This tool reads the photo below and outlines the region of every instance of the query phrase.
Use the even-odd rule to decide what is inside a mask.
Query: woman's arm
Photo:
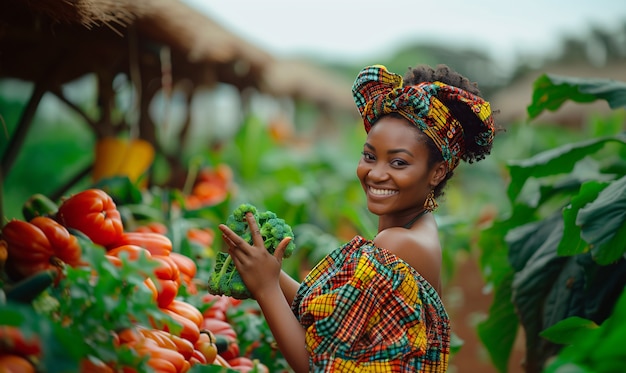
[[[287,302],[287,303],[291,305],[299,288],[300,283],[295,280],[291,277],[285,272],[281,271],[279,280],[280,286]]]
[[[277,343],[282,353],[291,367],[296,372],[308,372],[309,364],[309,354],[305,347],[305,332],[292,311],[288,299],[293,300],[295,293],[293,285],[295,281],[288,278],[287,274],[281,274],[281,267],[283,255],[290,238],[283,239],[275,249],[274,255],[270,254],[266,249],[254,216],[250,213],[246,213],[246,218],[252,233],[253,245],[251,245],[223,224],[219,226],[223,237],[229,248],[229,253],[246,286],[258,303]],[[281,288],[281,285],[285,286],[285,294]]]
[[[304,373],[309,372],[309,354],[305,347],[305,331],[300,324],[294,315],[289,304],[285,301],[281,288],[278,286],[273,289],[266,289],[262,292],[256,294],[255,297],[271,330],[280,350],[292,369],[297,373],[301,372]],[[282,298],[280,302],[276,300]]]

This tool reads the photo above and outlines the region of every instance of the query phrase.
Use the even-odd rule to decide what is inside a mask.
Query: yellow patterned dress
[[[384,249],[374,246],[372,241],[357,235],[348,243],[332,252],[313,269],[302,283],[291,307],[306,331],[306,347],[310,353],[310,372],[443,372],[447,370],[450,347],[450,321],[442,302],[435,289],[413,268],[401,259]]]

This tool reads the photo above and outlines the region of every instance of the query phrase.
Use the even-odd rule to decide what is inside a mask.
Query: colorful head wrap
[[[390,72],[383,65],[375,65],[364,68],[358,75],[352,88],[354,100],[364,122],[365,129],[368,133],[372,126],[381,116],[395,112],[401,115],[432,139],[441,152],[443,159],[447,162],[449,171],[453,170],[458,164],[465,149],[462,126],[449,109],[441,100],[454,100],[464,103],[470,107],[484,126],[484,131],[480,131],[476,138],[477,145],[486,146],[492,142],[494,134],[494,125],[489,102],[485,101],[481,98],[462,89],[439,82],[426,82],[411,86],[403,87],[403,80],[401,76]]]

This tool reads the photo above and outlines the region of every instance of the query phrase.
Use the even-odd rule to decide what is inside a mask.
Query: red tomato
[[[64,262],[72,266],[76,266],[81,264],[81,258],[82,250],[78,242],[78,239],[73,235],[71,235],[67,229],[56,221],[48,217],[41,216],[31,219],[30,223],[41,229],[47,237],[56,256]]]
[[[22,355],[38,355],[42,352],[40,342],[36,335],[31,335],[27,338],[19,328],[15,326],[8,326],[0,326],[0,351]]]
[[[236,333],[232,326],[227,322],[222,320],[214,319],[210,319],[204,318],[202,325],[202,329],[206,329],[210,331],[215,335],[219,335],[227,337],[233,340],[237,339]]]
[[[178,293],[179,286],[175,281],[159,279],[158,278],[156,283],[158,291],[157,296],[157,303],[160,308],[165,308],[174,300]]]
[[[237,367],[246,367],[253,368],[254,366],[254,362],[250,359],[246,357],[242,356],[241,356],[236,357],[231,359],[228,359],[229,364],[234,368],[237,369]]]
[[[75,237],[69,234],[66,228],[46,217],[38,217],[34,219],[36,224],[14,219],[8,222],[2,229],[2,239],[6,242],[7,258],[7,272],[16,279],[24,278],[43,270],[54,268],[56,264],[54,258],[59,259],[70,265],[75,266],[81,264],[80,258],[82,252]]]
[[[217,319],[222,321],[226,321],[226,314],[227,310],[230,305],[229,297],[210,294],[209,292],[202,297],[203,302],[209,305],[203,312],[204,319]]]
[[[95,243],[106,247],[117,241],[123,233],[123,225],[121,217],[112,198],[105,191],[98,189],[87,189],[71,196],[63,201],[59,207],[57,215],[57,220],[63,225],[67,227],[79,230],[87,236]]]

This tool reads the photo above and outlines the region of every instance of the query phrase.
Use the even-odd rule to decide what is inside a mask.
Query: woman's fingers
[[[252,236],[253,244],[256,247],[260,247],[264,248],[264,243],[258,225],[254,216],[252,213],[248,212],[245,216]]]
[[[274,255],[278,262],[281,263],[285,252],[286,248],[291,241],[293,239],[290,237],[285,237],[277,246],[274,252]]]
[[[246,250],[248,243],[242,238],[235,233],[229,228],[225,224],[221,224],[217,227],[221,230],[223,237],[225,241],[229,246],[232,251],[233,248],[242,250]]]

